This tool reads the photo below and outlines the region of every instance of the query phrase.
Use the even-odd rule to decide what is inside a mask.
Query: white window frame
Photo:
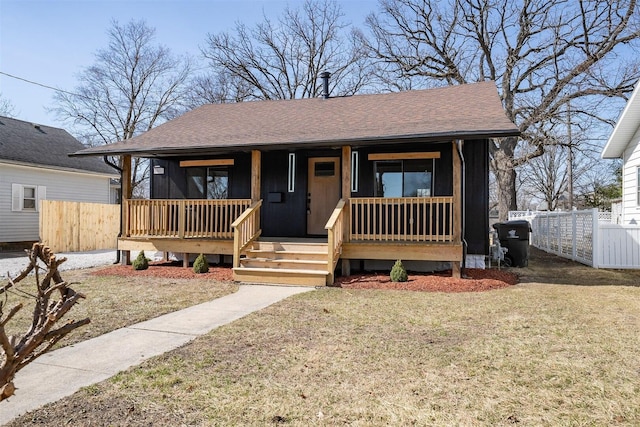
[[[357,151],[352,151],[351,156],[351,193],[357,193],[359,188],[359,155]]]
[[[295,192],[295,181],[296,167],[295,169],[296,163],[296,153],[289,153],[288,160],[288,171],[287,188],[289,193]]]
[[[12,183],[12,205],[11,210],[14,212],[39,212],[40,201],[46,199],[46,186],[33,185],[29,184],[22,184]],[[35,203],[34,208],[24,208],[25,194],[25,189],[34,189]]]

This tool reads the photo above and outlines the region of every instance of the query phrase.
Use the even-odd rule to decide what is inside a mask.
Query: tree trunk
[[[496,178],[498,201],[499,221],[506,221],[508,218],[508,212],[511,210],[517,210],[516,185],[516,172],[513,166],[514,154],[514,150],[517,143],[517,137],[510,137],[494,141],[490,145],[490,149],[492,157],[491,165],[495,174]]]

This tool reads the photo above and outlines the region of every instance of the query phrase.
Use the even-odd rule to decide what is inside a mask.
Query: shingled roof
[[[40,125],[36,125],[32,123],[11,118],[0,116],[0,162],[4,161],[14,163],[77,170],[88,172],[115,175],[116,171],[107,165],[100,158],[73,158],[68,155],[81,149],[85,146],[63,129]]]
[[[431,141],[455,138],[472,139],[519,135],[517,127],[506,117],[494,82],[481,83],[433,89],[381,94],[359,95],[348,97],[246,102],[231,104],[211,104],[202,106],[125,142],[121,142],[79,151],[75,155],[129,154],[142,156],[200,154],[235,150],[304,147],[327,147],[345,144],[362,145],[386,141]]]

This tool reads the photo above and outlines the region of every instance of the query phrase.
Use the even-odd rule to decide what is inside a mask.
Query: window
[[[37,212],[39,209],[39,201],[46,198],[46,186],[27,185],[17,184],[13,183],[12,186],[12,212],[26,211]]]
[[[227,168],[213,167],[205,168],[187,168],[187,198],[192,199],[224,199],[228,198],[228,172]]]
[[[377,161],[374,163],[375,179],[375,197],[430,197],[432,193],[432,185],[433,163],[433,159],[421,159],[417,160],[407,160]]]

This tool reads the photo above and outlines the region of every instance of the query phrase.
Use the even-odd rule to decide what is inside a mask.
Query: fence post
[[[593,207],[592,212],[592,267],[599,268],[599,263],[600,265],[599,258],[600,253],[599,250],[599,238],[598,234],[600,229],[598,220],[599,216],[598,209]]]
[[[572,227],[572,260],[576,261],[577,259],[577,241],[576,237],[577,225],[577,211],[571,211]]]

